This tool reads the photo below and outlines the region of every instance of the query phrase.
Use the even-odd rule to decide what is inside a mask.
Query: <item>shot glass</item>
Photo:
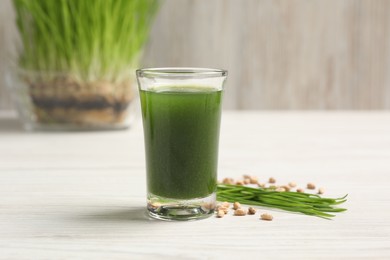
[[[147,207],[148,213],[151,217],[164,220],[189,220],[206,218],[212,215],[215,209],[218,160],[218,152],[222,98],[224,85],[227,75],[227,71],[218,69],[192,68],[149,68],[136,70],[140,95],[144,134],[147,183]]]

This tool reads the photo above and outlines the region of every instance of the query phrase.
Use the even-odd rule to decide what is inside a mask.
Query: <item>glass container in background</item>
[[[122,80],[114,81],[97,80],[92,82],[83,82],[72,77],[67,73],[56,73],[36,71],[30,71],[16,68],[7,75],[7,82],[15,104],[24,127],[27,130],[105,130],[124,129],[129,127],[135,116],[135,103],[136,93],[134,89],[135,82],[135,78],[128,77]]]
[[[15,59],[15,66],[9,71],[8,84],[25,129],[31,130],[98,130],[123,129],[129,127],[135,115],[133,110],[136,91],[134,69],[138,67],[140,57],[147,40],[160,0],[114,0],[94,1],[92,8],[89,0],[63,1],[54,1],[39,0],[29,1],[13,0],[15,19],[20,38],[16,43],[18,50]]]
[[[188,68],[153,68],[137,70],[137,76],[140,93],[144,131],[147,180],[147,209],[150,216],[155,218],[167,220],[188,220],[205,218],[213,214],[216,203],[216,192],[219,137],[223,88],[228,71],[216,69]]]

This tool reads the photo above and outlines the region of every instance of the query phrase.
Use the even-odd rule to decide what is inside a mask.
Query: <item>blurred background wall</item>
[[[224,107],[230,109],[390,109],[390,0],[212,0],[165,0],[162,5],[152,31],[149,44],[145,51],[144,66],[192,66],[225,68],[230,70]],[[13,48],[12,38],[15,37],[14,17],[11,0],[0,0],[0,109],[8,109],[12,107],[5,89],[5,71],[9,65],[8,54]]]

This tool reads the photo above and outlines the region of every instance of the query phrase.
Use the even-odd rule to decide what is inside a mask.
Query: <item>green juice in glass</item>
[[[221,111],[222,90],[210,87],[198,86],[171,86],[154,88],[147,90],[140,90],[145,142],[146,156],[147,182],[148,192],[154,196],[173,199],[187,199],[200,198],[208,196],[216,191],[219,134]]]

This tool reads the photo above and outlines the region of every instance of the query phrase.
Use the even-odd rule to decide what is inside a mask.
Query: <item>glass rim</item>
[[[158,78],[181,78],[185,79],[198,78],[206,78],[223,77],[227,77],[227,70],[221,69],[206,68],[190,67],[162,67],[158,68],[145,68],[137,69],[136,72],[137,77]]]

